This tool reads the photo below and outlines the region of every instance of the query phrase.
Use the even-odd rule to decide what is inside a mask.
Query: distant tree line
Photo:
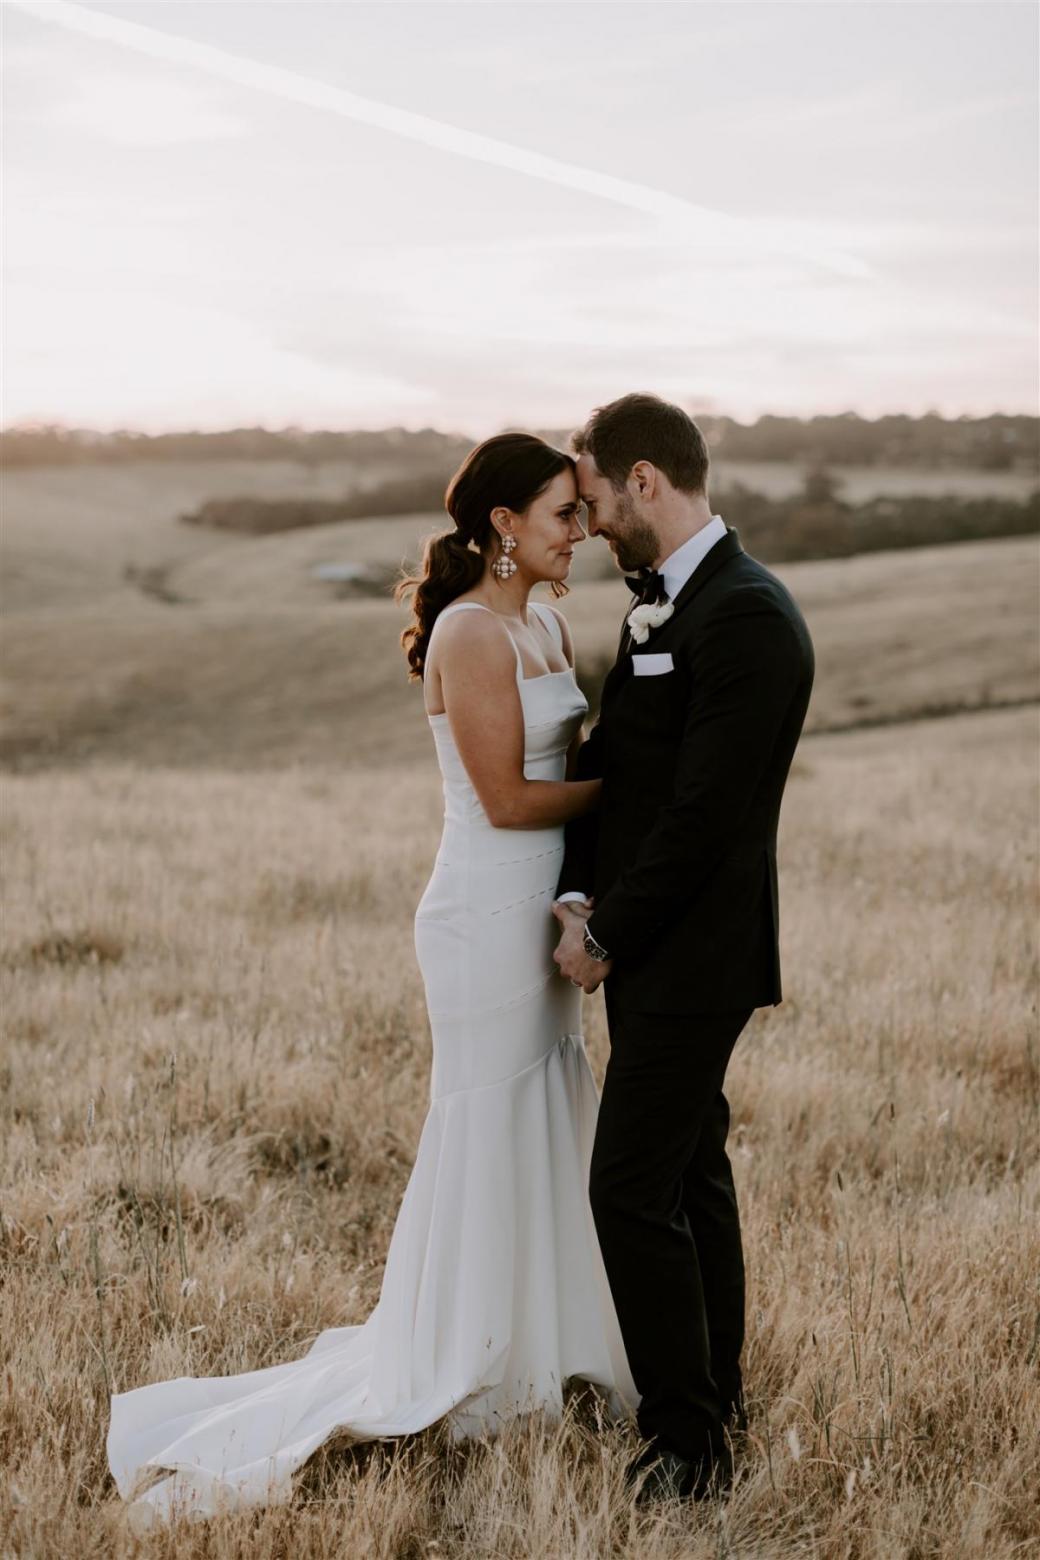
[[[727,417],[697,418],[713,453],[729,460],[795,461],[813,465],[867,465],[942,467],[1009,470],[1020,464],[1035,466],[1040,454],[1040,418],[1023,415],[993,415],[988,417],[947,419],[931,413],[918,418],[896,414],[872,420],[848,413],[803,419],[766,415],[747,427]]]
[[[355,519],[442,511],[447,476],[418,475],[393,479],[332,499],[290,498],[268,499],[246,495],[205,501],[197,510],[180,515],[182,522],[255,535]]]
[[[1024,501],[990,496],[926,495],[877,496],[855,505],[840,498],[840,481],[826,468],[814,467],[806,471],[801,491],[783,498],[771,498],[738,483],[712,491],[712,506],[737,528],[748,550],[766,562],[848,556],[863,552],[1040,532],[1040,487]],[[360,518],[410,514],[443,513],[443,480],[429,476],[394,479],[362,493],[351,493],[340,499],[268,499],[246,496],[211,500],[181,517],[183,521],[251,536]]]
[[[860,553],[1040,533],[1040,486],[1024,500],[956,495],[878,495],[855,505],[840,499],[837,481],[827,469],[815,468],[806,473],[802,491],[783,498],[770,498],[737,483],[712,495],[712,507],[738,528],[745,549],[766,563],[851,556]]]
[[[1033,416],[995,414],[984,418],[890,415],[871,420],[850,413],[802,418],[765,415],[749,426],[723,416],[697,415],[715,459],[789,461],[812,465],[873,465],[1002,470],[1036,466],[1040,457],[1040,419]],[[434,475],[443,485],[474,441],[430,428],[339,431],[273,430],[258,427],[212,432],[178,432],[153,435],[129,431],[108,433],[51,425],[12,427],[0,433],[0,455],[8,467],[150,460],[292,460],[308,467],[335,460],[398,471],[402,478]],[[566,448],[570,430],[544,430],[546,437]]]
[[[382,430],[310,431],[293,428],[270,430],[260,427],[211,432],[173,432],[154,435],[122,430],[110,433],[52,425],[10,428],[0,432],[0,457],[7,468],[41,465],[106,464],[131,461],[284,460],[311,467],[333,461],[351,462],[360,468],[393,466],[454,471],[474,441],[428,428],[416,431],[397,427]]]

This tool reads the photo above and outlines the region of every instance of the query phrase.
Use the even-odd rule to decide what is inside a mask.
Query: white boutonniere
[[[670,599],[659,603],[646,603],[636,606],[628,616],[627,621],[633,640],[638,644],[644,643],[649,635],[650,629],[658,627],[670,618],[674,611],[674,604]]]

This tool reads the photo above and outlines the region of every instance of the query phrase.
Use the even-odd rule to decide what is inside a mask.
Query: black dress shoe
[[[724,1495],[733,1483],[732,1457],[725,1446],[714,1458],[700,1458],[694,1463],[667,1449],[644,1455],[628,1471],[629,1482],[638,1486],[635,1499],[638,1506],[646,1506],[659,1501],[679,1499],[698,1500]]]
[[[692,1470],[690,1463],[671,1451],[663,1451],[639,1460],[628,1471],[628,1482],[636,1488],[635,1498],[637,1506],[647,1506],[658,1501],[682,1498],[689,1483]]]

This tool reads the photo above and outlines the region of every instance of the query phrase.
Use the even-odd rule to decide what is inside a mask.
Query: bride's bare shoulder
[[[515,662],[511,634],[499,615],[488,607],[480,610],[447,610],[436,622],[437,656],[442,667],[460,664],[472,657],[478,658],[481,664],[493,670],[498,661],[511,668]]]

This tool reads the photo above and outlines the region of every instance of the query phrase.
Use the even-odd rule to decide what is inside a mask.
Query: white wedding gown
[[[415,943],[426,992],[433,1042],[431,1102],[389,1247],[379,1301],[363,1325],[329,1329],[296,1361],[228,1377],[173,1379],[113,1396],[107,1448],[112,1477],[140,1523],[289,1500],[293,1472],[336,1431],[361,1440],[414,1432],[446,1416],[454,1439],[493,1430],[534,1407],[559,1415],[564,1381],[576,1377],[600,1384],[610,1417],[627,1417],[638,1404],[592,1222],[586,1186],[599,1101],[580,1029],[581,991],[559,975],[551,957],[558,927],[550,911],[563,852],[563,828],[508,830],[491,827],[463,766],[444,715],[429,716],[443,778],[446,817],[435,867],[415,916]],[[588,708],[571,669],[526,679],[516,653],[525,727],[525,775],[537,779],[563,779],[567,748]],[[560,640],[556,615],[542,606],[543,620]],[[479,605],[455,602],[445,613]]]

